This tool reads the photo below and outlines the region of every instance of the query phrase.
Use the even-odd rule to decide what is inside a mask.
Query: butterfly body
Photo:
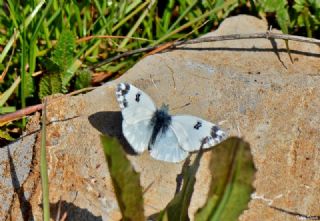
[[[163,105],[158,110],[150,97],[145,93],[132,85],[125,83],[121,83],[117,85],[116,95],[123,116],[122,129],[124,136],[132,147],[138,154],[148,149],[153,158],[169,162],[179,162],[183,160],[188,156],[189,152],[195,151],[201,148],[208,148],[222,141],[227,136],[219,127],[212,123],[197,117],[188,115],[183,115],[171,116],[168,112],[168,106]]]
[[[164,105],[164,106],[159,109],[156,110],[153,115],[150,122],[153,129],[149,145],[148,144],[148,149],[150,150],[152,145],[155,143],[156,138],[158,134],[163,134],[168,130],[171,123],[172,118],[168,113],[168,107]]]

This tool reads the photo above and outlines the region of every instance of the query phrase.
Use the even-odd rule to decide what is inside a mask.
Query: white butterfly
[[[123,134],[131,146],[138,154],[148,149],[153,158],[169,162],[179,162],[183,160],[188,156],[189,152],[195,151],[201,148],[208,148],[221,142],[227,135],[219,127],[212,123],[197,117],[188,115],[182,115],[172,116],[168,114],[168,106],[164,105],[158,110],[150,97],[144,92],[130,84],[124,83],[117,84],[116,96],[120,106],[123,118],[122,127]]]

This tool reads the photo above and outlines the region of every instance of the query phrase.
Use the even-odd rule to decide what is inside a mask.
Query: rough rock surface
[[[320,215],[320,86],[320,48],[315,45],[290,41],[290,46],[293,64],[286,52],[284,41],[280,40],[272,41],[265,39],[242,40],[214,42],[183,46],[178,49],[144,58],[120,78],[84,95],[63,98],[48,106],[48,121],[52,122],[47,128],[47,139],[50,185],[50,200],[54,217],[59,199],[63,200],[62,209],[67,211],[72,220],[117,220],[120,216],[99,139],[99,133],[113,134],[121,137],[121,117],[114,93],[116,83],[124,81],[132,83],[148,93],[159,107],[163,102],[170,105],[171,113],[182,113],[196,115],[214,122],[224,122],[221,127],[231,135],[241,135],[250,143],[257,171],[254,185],[256,189],[248,208],[239,220],[281,220],[285,221],[298,220],[302,217],[271,208],[271,206],[307,216]],[[0,216],[5,213],[7,219],[22,220],[21,211],[25,208],[31,208],[27,215],[41,219],[41,195],[38,168],[40,135],[33,134],[2,150],[0,168],[1,176],[1,200],[5,202],[0,208]],[[150,215],[164,208],[174,194],[176,187],[176,177],[181,171],[182,164],[171,164],[154,160],[146,153],[138,156],[128,153],[130,160],[141,175],[141,183],[147,190],[144,195],[145,201],[145,214]],[[264,21],[248,16],[237,16],[225,20],[218,30],[207,35],[265,32],[268,28]],[[189,213],[193,214],[205,202],[211,175],[208,169],[209,155],[205,153],[198,173],[196,186]],[[14,188],[8,180],[8,162],[4,159],[9,148],[13,156],[15,170],[10,169],[12,183],[19,182],[23,187],[19,193],[13,194]],[[26,160],[22,162],[18,153],[26,155]],[[18,178],[14,177],[12,171],[16,171]],[[30,145],[32,139],[38,140]],[[123,145],[127,145],[122,136]],[[25,204],[28,199],[31,204]]]

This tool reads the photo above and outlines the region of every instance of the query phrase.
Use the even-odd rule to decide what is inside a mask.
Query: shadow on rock
[[[102,217],[93,215],[91,212],[86,209],[83,209],[76,206],[72,203],[64,201],[58,201],[57,203],[51,204],[50,205],[50,211],[51,219],[56,220],[58,212],[59,214],[59,221],[61,218],[65,212],[67,216],[66,221],[76,220],[79,221],[102,221]],[[59,206],[60,208],[60,213],[59,210]]]
[[[98,112],[93,114],[88,117],[90,124],[100,132],[103,134],[108,135],[112,137],[117,137],[120,143],[123,147],[127,154],[136,155],[136,154],[132,148],[123,135],[122,130],[122,117],[121,112],[117,111],[109,111],[107,112]]]
[[[10,149],[8,146],[8,150],[9,168],[11,176],[12,185],[14,189],[14,191],[17,195],[19,200],[20,208],[23,220],[25,221],[32,220],[31,217],[33,217],[31,204],[29,202],[25,196],[25,193],[23,185],[21,185],[15,168],[14,161],[11,154]],[[15,217],[15,215],[12,216]]]

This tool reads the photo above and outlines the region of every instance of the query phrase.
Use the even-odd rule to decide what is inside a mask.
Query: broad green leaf
[[[295,2],[293,6],[293,9],[297,10],[296,11],[296,12],[300,12],[303,11],[305,2],[304,0],[300,1],[302,0],[295,0]]]
[[[86,70],[82,70],[82,72],[81,70],[77,76],[76,75],[75,89],[78,89],[85,88],[91,85],[92,76],[90,72],[91,71]]]
[[[51,74],[47,74],[42,77],[39,84],[39,96],[41,99],[46,96],[57,93],[60,93],[62,88],[60,75],[58,73],[55,73]]]
[[[125,153],[122,147],[119,143],[117,139],[101,135],[100,138],[103,145],[105,155],[112,181],[118,203],[120,209],[122,214],[122,220],[127,221],[131,220],[134,221],[145,220],[144,214],[143,203],[143,196],[142,189],[140,183],[139,175],[134,169],[130,163],[130,161],[126,158]]]
[[[192,165],[184,167],[183,170],[183,186],[181,191],[177,194],[175,196],[169,203],[166,207],[159,215],[158,220],[165,221],[165,220],[172,221],[184,221],[189,220],[188,214],[188,210],[193,192],[194,190],[194,185],[196,181],[195,175],[199,167],[200,160],[203,154],[202,150],[200,150],[197,155]]]
[[[53,52],[53,55],[51,59],[54,63],[58,65],[62,71],[60,72],[62,83],[62,88],[63,92],[67,92],[67,87],[70,81],[74,74],[74,72],[70,70],[74,62],[75,38],[74,34],[69,30],[64,30],[61,34],[57,44]]]
[[[252,183],[254,179],[255,170],[249,144],[245,142],[240,138],[232,137],[221,143],[212,150],[212,156],[210,164],[210,168],[212,175],[212,179],[207,201],[203,208],[199,209],[195,217],[195,221],[208,221],[206,220],[217,221],[224,220],[231,221],[235,221],[247,207],[247,205],[250,199],[250,196],[253,191]]]
[[[282,8],[283,8],[287,5],[287,1],[283,0],[263,0],[262,3],[262,5],[265,11],[268,12],[275,12]]]

